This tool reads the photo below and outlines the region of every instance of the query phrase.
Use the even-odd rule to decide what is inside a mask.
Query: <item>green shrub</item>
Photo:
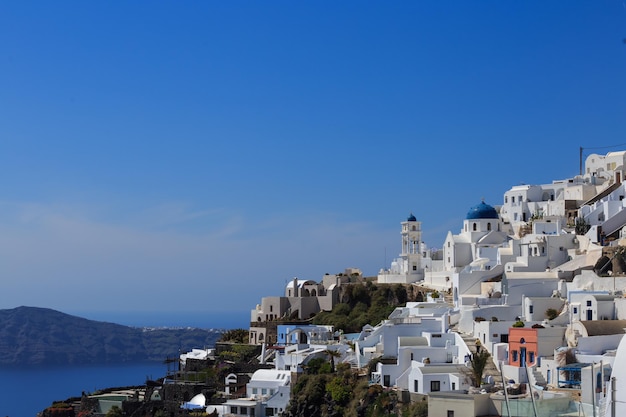
[[[546,317],[550,320],[554,320],[559,314],[557,310],[552,308],[548,308],[545,313]]]

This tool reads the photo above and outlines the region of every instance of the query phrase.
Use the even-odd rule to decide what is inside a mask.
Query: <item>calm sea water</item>
[[[166,375],[168,367],[161,363],[145,363],[118,365],[47,367],[19,369],[12,368],[6,369],[0,367],[0,417],[34,417],[54,401],[80,396],[83,391],[89,393],[104,388],[137,385],[143,385],[147,379],[157,379]],[[70,314],[89,319],[139,327],[149,326],[162,327],[191,327],[220,329],[249,328],[249,311],[220,314],[160,313],[151,312],[139,313],[110,312],[112,313],[68,312]]]
[[[0,369],[0,416],[19,417],[35,417],[37,413],[51,405],[53,401],[64,400],[71,397],[80,396],[83,391],[89,393],[103,388],[144,384],[147,379],[156,379],[163,376],[167,373],[167,366],[161,363],[144,363],[127,365],[85,366],[15,369]]]

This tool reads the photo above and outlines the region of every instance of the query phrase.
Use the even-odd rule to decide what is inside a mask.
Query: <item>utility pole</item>
[[[583,147],[579,147],[579,172],[582,177],[583,171],[583,164],[582,160],[583,156]]]

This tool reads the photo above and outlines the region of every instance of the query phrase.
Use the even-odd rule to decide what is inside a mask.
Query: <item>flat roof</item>
[[[422,374],[448,373],[458,373],[464,371],[462,370],[468,368],[463,364],[459,364],[449,365],[451,364],[440,365],[434,364],[436,365],[427,365],[419,368]]]

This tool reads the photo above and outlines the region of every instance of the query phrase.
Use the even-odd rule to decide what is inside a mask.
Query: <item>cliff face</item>
[[[189,351],[193,348],[212,347],[222,332],[200,329],[165,329],[147,330],[110,323],[88,320],[49,309],[30,307],[19,307],[14,309],[0,310],[0,366],[60,365],[65,364],[99,364],[148,361],[162,361],[167,357],[177,357],[180,351]]]

